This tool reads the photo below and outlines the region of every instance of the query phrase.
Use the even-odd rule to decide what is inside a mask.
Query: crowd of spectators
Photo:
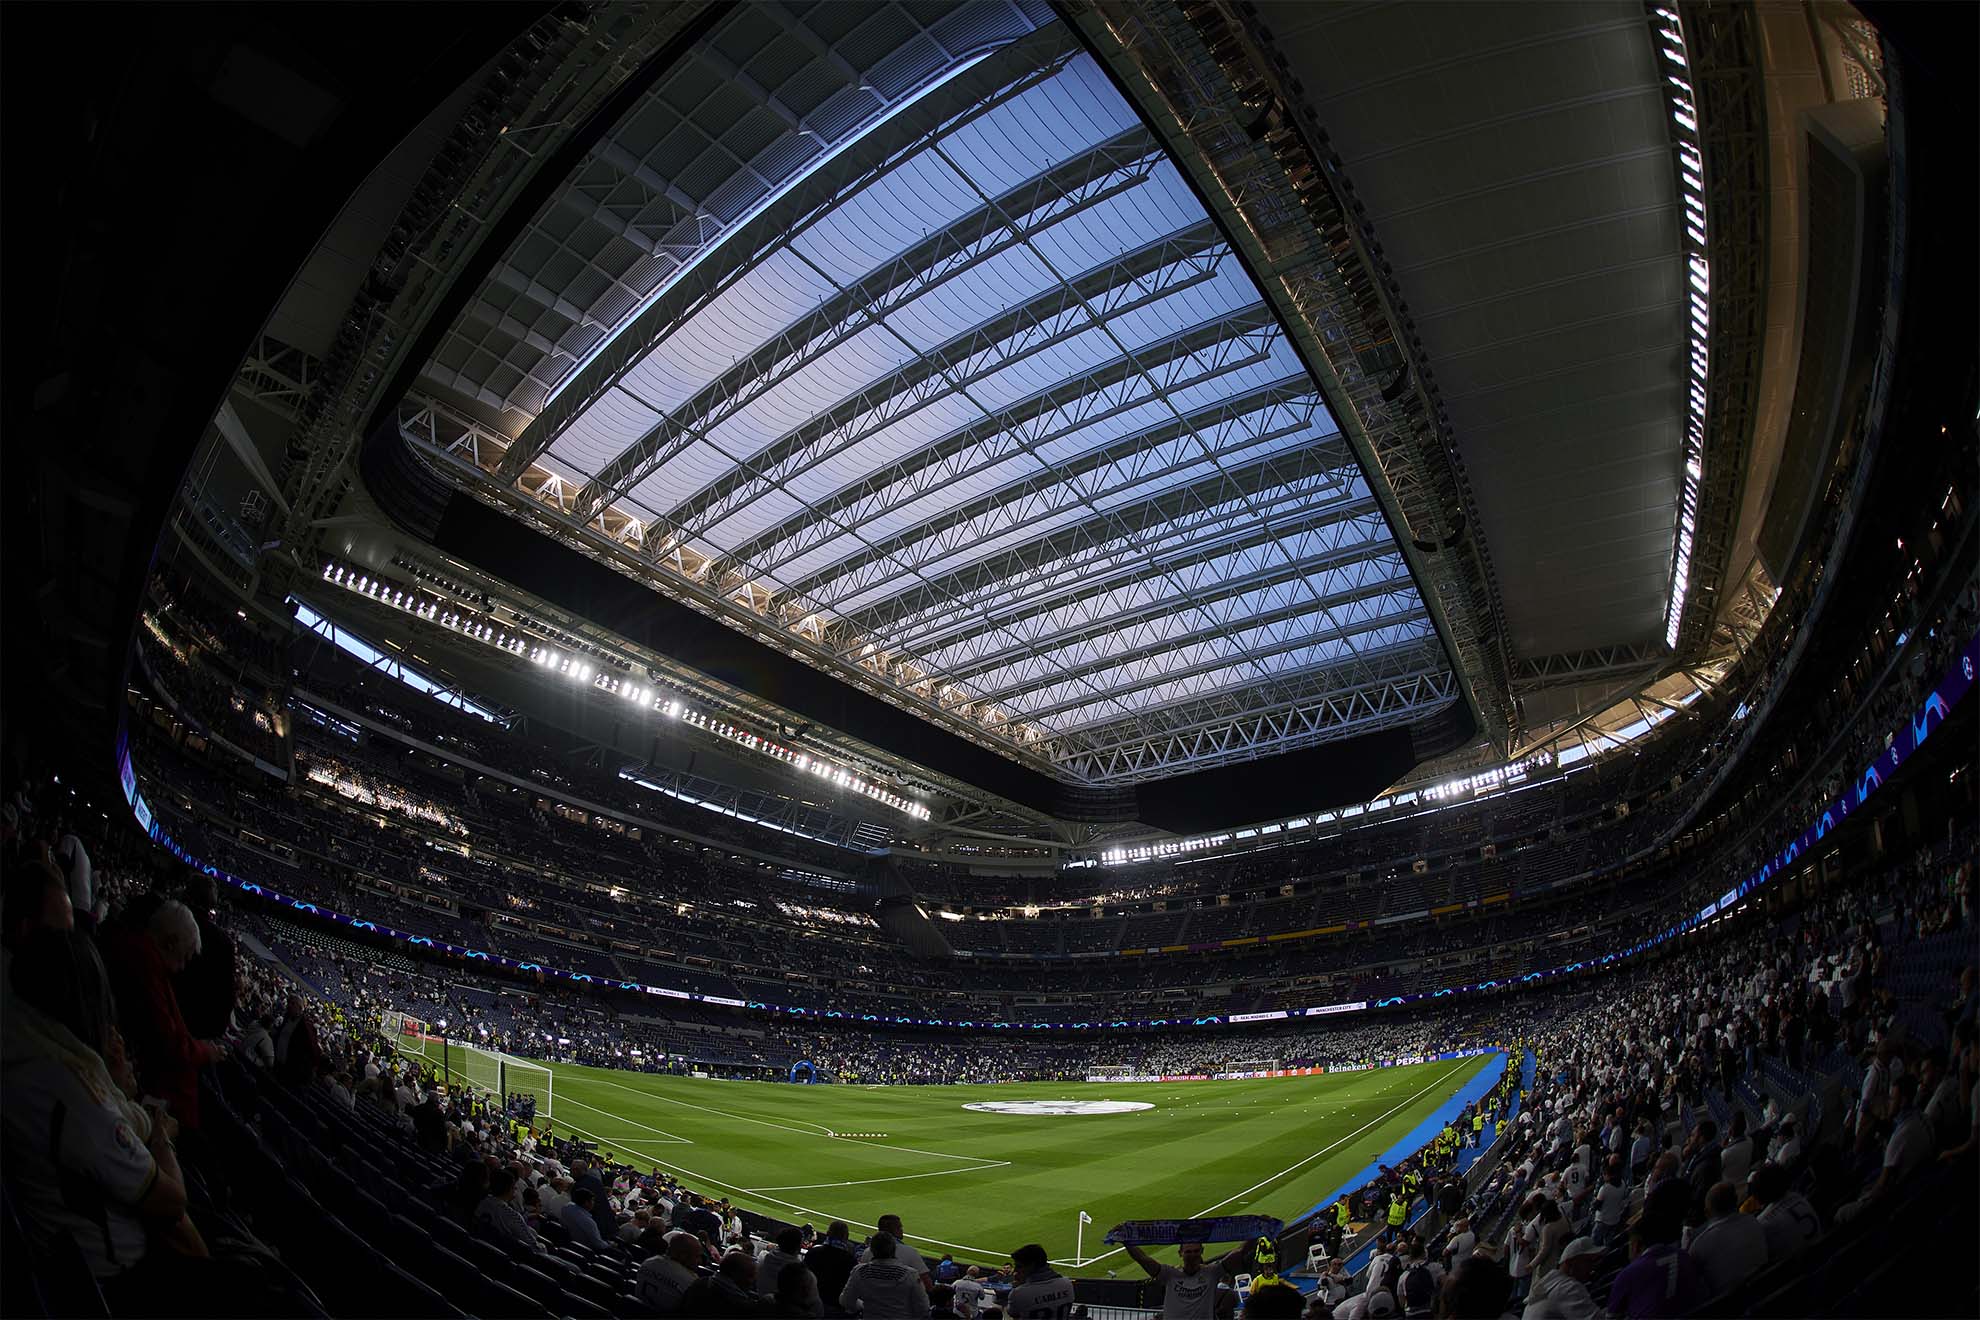
[[[1495,1041],[1538,1056],[1530,1087],[1514,1072],[1477,1106],[1322,1215],[1322,1232],[1368,1224],[1378,1236],[1371,1269],[1339,1283],[1331,1314],[1350,1320],[1416,1305],[1427,1277],[1449,1291],[1499,1287],[1536,1316],[1570,1313],[1592,1286],[1614,1315],[1687,1314],[1823,1233],[1897,1203],[1930,1163],[1971,1149],[1977,1072],[1974,969],[1920,1013],[1900,992],[1908,947],[1971,937],[1975,835],[1970,825],[1877,875],[1814,891],[1791,917],[1737,920],[1647,968],[1612,974],[1594,995],[1523,995],[1475,1006],[1247,1033],[1125,1033],[1050,1044],[857,1029],[752,1035],[735,1020],[632,1020],[573,995],[455,979],[449,972],[221,902],[207,875],[159,870],[158,856],[50,783],[10,794],[4,816],[8,1198],[31,1232],[65,1231],[113,1311],[148,1314],[159,1289],[232,1289],[233,1307],[308,1311],[308,1285],[276,1264],[216,1186],[224,1163],[203,1135],[216,1066],[248,1068],[377,1119],[459,1168],[450,1202],[464,1230],[525,1254],[575,1246],[623,1258],[650,1310],[683,1314],[886,1314],[889,1298],[962,1316],[1050,1273],[1026,1260],[927,1264],[898,1225],[857,1244],[845,1227],[768,1222],[657,1170],[620,1165],[527,1122],[524,1110],[456,1084],[379,1032],[386,1012],[436,1019],[509,1052],[633,1066],[693,1066],[680,1044],[713,1042],[772,1076],[802,1056],[826,1077],[893,1082],[1077,1075],[1106,1064],[1186,1073],[1269,1062],[1359,1062]],[[1467,1190],[1458,1163],[1474,1120],[1508,1128],[1510,1153],[1490,1182]],[[1824,1068],[1840,1072],[1847,1098],[1822,1113],[1804,1102]],[[99,1189],[89,1216],[76,1212],[73,1178]],[[1405,1221],[1421,1204],[1438,1207],[1437,1234]],[[67,1114],[68,1139],[46,1140],[58,1109]]]

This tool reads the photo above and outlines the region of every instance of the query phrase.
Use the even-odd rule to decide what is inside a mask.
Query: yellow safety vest
[[[1337,1203],[1337,1224],[1345,1228],[1350,1223],[1350,1209],[1347,1200],[1343,1199]]]
[[[1390,1227],[1401,1227],[1406,1215],[1406,1206],[1403,1200],[1399,1198],[1393,1200],[1388,1210],[1388,1223]]]

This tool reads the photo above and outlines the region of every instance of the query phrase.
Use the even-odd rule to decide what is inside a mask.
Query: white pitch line
[[[966,1174],[999,1167],[1006,1167],[1012,1163],[1007,1160],[995,1160],[969,1168],[952,1169],[865,1179],[797,1185],[781,1185],[744,1189],[752,1193],[787,1190],[805,1190],[823,1188],[861,1186],[879,1183]]]
[[[590,1079],[646,1098],[702,1111],[735,1120],[754,1123],[804,1135],[853,1142],[865,1149],[880,1148],[951,1160],[966,1160],[980,1163],[982,1157],[929,1150],[841,1136],[822,1124],[811,1123],[807,1120],[795,1120],[806,1124],[817,1131],[808,1131],[784,1123],[719,1109],[640,1090],[602,1078]]]
[[[823,1220],[843,1220],[851,1226],[879,1230],[876,1223],[848,1218],[842,1215],[778,1198],[750,1192],[747,1188],[662,1160],[652,1160],[651,1162],[692,1179],[744,1195],[751,1195],[766,1203],[781,1206]],[[1008,1256],[1009,1252],[943,1240],[912,1233],[904,1233],[905,1240],[940,1246],[976,1254],[992,1259]]]
[[[621,1122],[659,1135],[676,1144],[695,1144],[692,1140],[634,1120],[626,1119],[622,1115],[567,1097],[564,1104],[572,1104],[615,1119]],[[659,1144],[643,1139],[638,1139],[638,1144]],[[547,1120],[554,1124],[555,1119]]]
[[[1222,1201],[1191,1214],[1187,1218],[1200,1218],[1236,1201],[1300,1168],[1380,1123],[1444,1083],[1469,1063],[1468,1059],[1461,1062],[1438,1079],[1357,1130],[1312,1153],[1285,1169]],[[1117,1246],[1114,1250],[1081,1262],[1082,1267],[1123,1253],[1124,1248]],[[1072,1259],[1050,1261],[1050,1263],[1072,1265]]]

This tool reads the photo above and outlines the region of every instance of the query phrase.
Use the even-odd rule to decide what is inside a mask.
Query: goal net
[[[1230,1060],[1222,1071],[1228,1074],[1249,1075],[1266,1074],[1282,1068],[1282,1062],[1274,1058],[1256,1058]]]
[[[445,1047],[446,1067],[450,1082],[469,1087],[496,1103],[508,1116],[536,1126],[553,1117],[554,1075],[550,1067],[470,1044],[449,1042]],[[437,1061],[436,1047],[429,1047],[424,1054],[431,1061]]]

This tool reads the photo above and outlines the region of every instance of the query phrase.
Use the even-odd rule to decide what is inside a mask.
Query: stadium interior
[[[1980,7],[1819,1],[565,0],[551,5],[0,7],[7,154],[3,723],[0,1307],[7,1316],[1179,1318],[1970,1316],[1980,1312],[1980,364],[1975,175]]]

